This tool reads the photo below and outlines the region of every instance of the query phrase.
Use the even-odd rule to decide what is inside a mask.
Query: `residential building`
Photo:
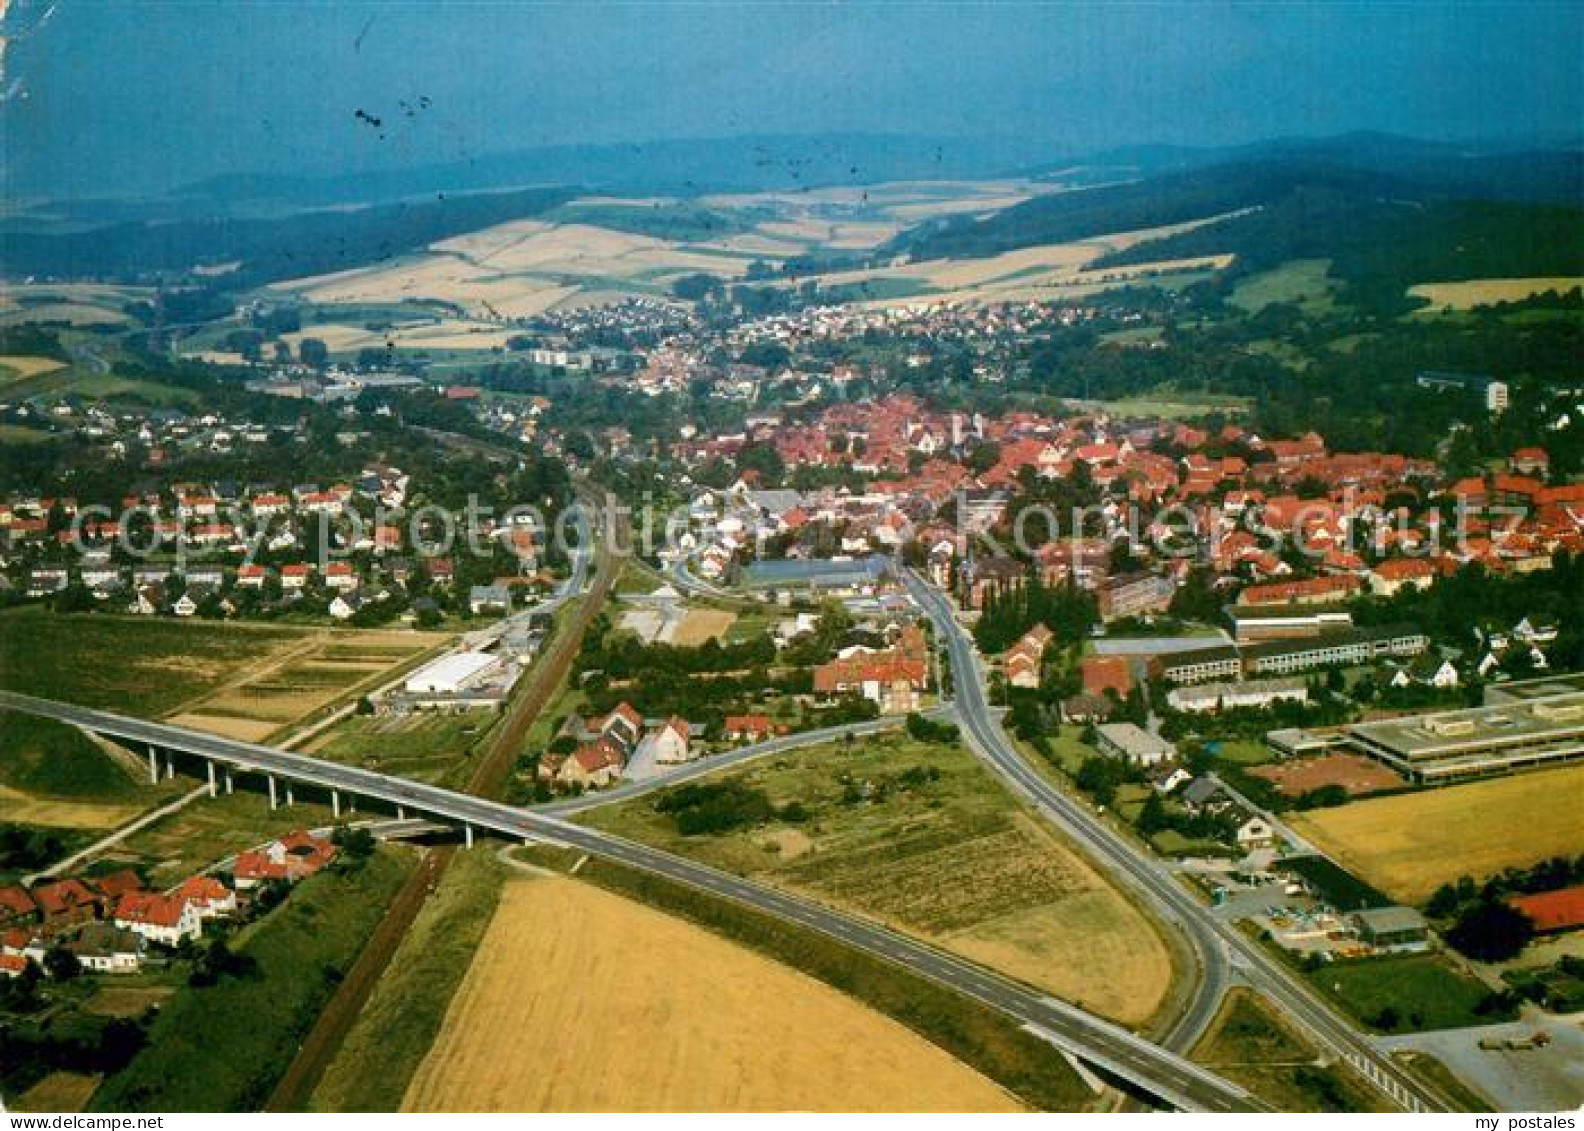
[[[656,763],[662,764],[676,764],[688,761],[693,757],[690,748],[690,729],[688,721],[674,717],[667,720],[652,736]]]
[[[1130,722],[1100,724],[1096,729],[1096,745],[1101,752],[1144,767],[1154,766],[1176,757],[1176,748],[1172,743]]]
[[[1174,710],[1193,713],[1245,708],[1266,708],[1277,702],[1308,702],[1308,686],[1301,679],[1285,678],[1281,679],[1223,682],[1176,687],[1167,693],[1167,703]]]
[[[174,947],[186,940],[199,938],[202,930],[200,913],[196,906],[177,896],[157,893],[141,892],[124,895],[114,911],[114,922],[116,926],[135,933],[150,941]]]

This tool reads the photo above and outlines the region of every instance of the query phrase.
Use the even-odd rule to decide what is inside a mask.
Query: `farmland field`
[[[14,1100],[14,1109],[21,1112],[74,1113],[84,1111],[100,1083],[100,1077],[63,1071],[51,1073]]]
[[[1538,277],[1509,279],[1488,279],[1420,284],[1409,288],[1409,295],[1427,299],[1430,305],[1427,310],[1465,310],[1481,305],[1520,301],[1533,295],[1552,290],[1561,293],[1584,286],[1584,277]]]
[[[921,1038],[824,985],[677,919],[569,879],[547,877],[511,882],[447,1017],[445,1026],[406,1094],[404,1110],[766,1111],[775,1110],[1017,1111],[1013,1098]]]
[[[25,380],[29,378],[56,371],[65,367],[65,363],[54,358],[26,356],[0,356],[0,388],[13,381]]]
[[[1142,914],[1103,881],[1071,848],[1023,812],[974,759],[958,746],[925,745],[898,734],[805,749],[713,779],[728,789],[762,792],[779,813],[799,807],[801,820],[772,819],[710,835],[683,836],[674,817],[648,798],[592,812],[584,819],[602,828],[869,915],[1126,1023],[1145,1024],[1161,1006],[1171,985],[1172,963],[1167,947]]]
[[[1292,814],[1293,826],[1344,866],[1399,901],[1418,904],[1442,884],[1467,873],[1479,879],[1507,867],[1523,867],[1557,855],[1576,855],[1584,851],[1584,825],[1578,817],[1584,810],[1584,766],[1576,765],[1356,802],[1338,807]]]
[[[260,741],[346,696],[372,689],[398,668],[445,642],[442,635],[390,630],[345,631],[313,630],[301,634],[291,645],[238,673],[210,694],[188,702],[168,721],[248,741]]]
[[[0,685],[6,689],[145,716],[157,716],[218,685],[242,669],[302,639],[301,629],[213,624],[194,625],[173,620],[92,615],[56,615],[34,606],[0,612]]]
[[[439,1033],[451,1002],[493,917],[508,869],[491,852],[481,851],[456,853],[434,893],[428,898],[329,1065],[307,1106],[316,1111],[393,1111],[399,1107],[408,1084]]]
[[[459,786],[464,782],[472,755],[487,738],[500,716],[491,710],[476,710],[458,714],[416,713],[405,716],[352,716],[324,733],[307,747],[307,752],[321,758],[435,784]]]
[[[710,639],[723,639],[735,620],[735,614],[729,611],[705,608],[690,608],[671,632],[667,642],[680,646],[698,646]]]
[[[1322,313],[1333,307],[1336,284],[1329,276],[1330,261],[1325,259],[1303,259],[1289,261],[1274,269],[1251,276],[1238,283],[1229,299],[1230,303],[1249,313],[1256,313],[1268,305],[1278,303],[1294,304],[1311,313]]]

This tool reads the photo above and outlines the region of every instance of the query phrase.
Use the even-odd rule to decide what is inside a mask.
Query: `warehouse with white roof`
[[[405,683],[405,691],[410,694],[429,695],[433,694],[454,695],[475,689],[495,679],[502,672],[503,662],[502,657],[486,652],[464,651],[451,653],[436,660],[410,675]]]

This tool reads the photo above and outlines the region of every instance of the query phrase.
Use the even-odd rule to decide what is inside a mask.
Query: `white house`
[[[114,922],[116,926],[133,932],[151,941],[174,947],[187,939],[197,939],[201,933],[201,917],[196,905],[177,896],[143,892],[133,892],[123,896],[114,914]]]
[[[652,736],[656,762],[663,764],[674,764],[688,761],[692,756],[690,748],[690,725],[684,720],[673,716]]]
[[[1272,847],[1278,839],[1275,831],[1269,822],[1259,816],[1253,816],[1240,825],[1236,833],[1237,845],[1245,851]]]

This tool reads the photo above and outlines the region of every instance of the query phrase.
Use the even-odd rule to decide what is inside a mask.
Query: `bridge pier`
[[[210,798],[215,798],[218,792],[215,765],[212,760],[206,760],[208,790]]]
[[[267,777],[270,809],[273,811],[278,808],[276,781],[274,775],[270,774],[265,777]]]
[[[404,820],[406,819],[404,806],[398,805],[396,808],[396,815],[398,820]]]
[[[165,774],[166,780],[170,780],[174,778],[174,767],[173,756],[167,751],[165,759]]]
[[[159,772],[157,758],[156,747],[150,743],[148,750],[148,757],[150,778],[151,784],[159,784]]]
[[[341,815],[339,790],[331,789],[331,795],[333,814],[334,819],[339,820]]]
[[[294,807],[294,802],[293,783],[288,780],[285,786],[285,802],[287,807]]]
[[[224,771],[224,788],[227,795],[233,794],[234,788],[233,775],[229,766]]]
[[[473,828],[471,824],[465,824],[465,847],[469,849],[473,848],[474,838]]]

